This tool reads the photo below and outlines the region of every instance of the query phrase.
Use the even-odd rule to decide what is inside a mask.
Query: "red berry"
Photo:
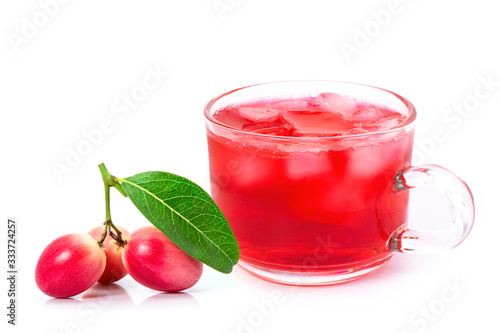
[[[56,239],[47,246],[42,253],[38,261],[35,272],[35,279],[37,284],[41,291],[50,296],[62,298],[74,296],[88,289],[97,282],[104,270],[106,263],[106,256],[94,238],[87,234],[77,234],[76,233],[62,236]]]
[[[189,256],[166,237],[163,233],[153,226],[149,226],[138,229],[131,234],[122,256],[125,266],[132,278],[141,284],[152,289],[161,291],[174,292],[183,290],[192,287],[200,279],[203,268],[203,264]]]
[[[123,247],[118,245],[115,240],[108,235],[105,239],[103,249],[106,256],[106,266],[104,271],[98,282],[105,284],[109,284],[117,281],[125,277],[128,273],[122,262],[122,257]],[[99,241],[104,231],[104,225],[96,227],[87,233]],[[127,238],[130,234],[128,231],[121,227],[117,226],[117,227],[122,233],[122,237]]]

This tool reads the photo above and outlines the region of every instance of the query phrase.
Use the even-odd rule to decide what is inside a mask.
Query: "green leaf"
[[[194,258],[223,273],[230,273],[234,265],[239,261],[239,248],[234,235],[226,219],[211,197],[199,186],[187,179],[174,174],[158,171],[141,173],[124,179],[117,178],[123,190],[135,205],[147,219],[181,249]]]

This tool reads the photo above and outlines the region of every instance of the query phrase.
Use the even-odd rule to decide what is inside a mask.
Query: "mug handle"
[[[424,254],[444,252],[460,244],[466,237],[469,233],[472,227],[474,219],[474,207],[473,196],[467,184],[455,175],[446,169],[436,165],[426,165],[417,166],[407,166],[402,168],[393,179],[392,188],[395,193],[418,187],[423,188],[430,188],[436,191],[445,199],[449,206],[451,214],[451,225],[445,230],[438,232],[430,232],[408,229],[406,225],[394,232],[389,241],[389,249],[393,251],[405,253],[420,253]]]

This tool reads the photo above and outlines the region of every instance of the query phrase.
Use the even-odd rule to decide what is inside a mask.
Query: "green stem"
[[[110,187],[109,185],[105,183],[104,185],[105,189],[105,201],[106,217],[106,221],[111,221],[110,202]]]
[[[105,225],[104,231],[98,243],[102,247],[103,244],[107,235],[108,231],[108,225],[107,221],[105,222],[104,223],[104,227]]]
[[[121,186],[118,182],[116,178],[109,173],[104,163],[100,163],[99,166],[104,183],[110,186],[112,186],[116,188],[123,196],[127,197],[127,195],[124,191]]]
[[[121,238],[122,233],[112,222],[111,218],[110,201],[110,187],[114,187],[121,193],[126,197],[127,196],[123,190],[121,186],[117,181],[115,177],[110,174],[104,164],[102,162],[99,166],[104,184],[105,192],[105,200],[106,220],[104,223],[105,227],[104,231],[99,242],[101,247],[108,233],[108,226],[115,230],[117,234],[113,235],[110,229],[109,232],[116,241],[122,246],[127,242]]]

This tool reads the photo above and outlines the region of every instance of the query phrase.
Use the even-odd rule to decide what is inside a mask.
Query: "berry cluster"
[[[38,261],[35,272],[35,280],[40,290],[49,296],[63,298],[77,295],[88,289],[96,283],[108,284],[118,281],[128,274],[135,280],[146,287],[160,291],[175,292],[187,289],[197,283],[201,276],[203,268],[202,263],[186,254],[154,226],[143,227],[130,234],[123,228],[105,224],[94,228],[87,234],[67,234],[56,239],[45,248]]]

